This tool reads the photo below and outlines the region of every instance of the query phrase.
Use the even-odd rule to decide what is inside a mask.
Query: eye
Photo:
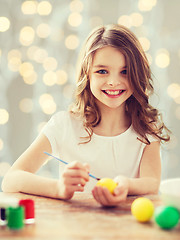
[[[95,73],[103,74],[107,74],[108,72],[106,70],[102,69],[100,70],[99,70]]]
[[[126,75],[127,75],[127,70],[125,68],[122,72],[121,70],[121,74]]]

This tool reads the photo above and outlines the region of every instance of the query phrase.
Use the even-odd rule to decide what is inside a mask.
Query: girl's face
[[[99,49],[95,52],[89,77],[90,81],[90,88],[92,93],[97,100],[97,103],[101,110],[106,107],[113,108],[113,109],[118,108],[125,107],[125,103],[127,99],[131,96],[133,92],[130,86],[129,82],[127,78],[127,70],[125,58],[123,54],[117,49],[109,46],[108,46],[101,49]]]

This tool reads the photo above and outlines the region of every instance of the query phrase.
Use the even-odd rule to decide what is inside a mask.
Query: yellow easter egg
[[[154,212],[154,206],[151,200],[148,199],[143,197],[142,197],[135,199],[132,204],[131,207],[131,212],[134,217],[140,222],[146,222],[150,220]]]
[[[117,184],[113,179],[109,178],[104,178],[100,179],[97,183],[96,186],[106,187],[112,194],[115,188],[116,188]]]

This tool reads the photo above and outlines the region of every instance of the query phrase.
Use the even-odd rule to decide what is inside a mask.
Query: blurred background
[[[71,101],[75,80],[75,69],[77,57],[84,39],[94,27],[105,24],[114,23],[122,24],[130,28],[138,37],[148,57],[154,77],[155,93],[150,102],[162,112],[165,123],[172,131],[172,138],[171,142],[162,146],[162,178],[180,177],[180,150],[178,146],[180,141],[180,130],[179,126],[180,120],[180,39],[180,0],[166,0],[70,0],[34,1],[12,0],[0,0],[0,184],[5,173],[13,163],[32,142],[44,125],[56,111],[66,110]],[[51,160],[41,168],[38,174],[55,178],[58,174],[58,162]]]

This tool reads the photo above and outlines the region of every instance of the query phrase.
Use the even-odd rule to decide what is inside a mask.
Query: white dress
[[[133,178],[138,177],[140,163],[143,151],[146,145],[136,138],[140,136],[135,131],[131,125],[126,131],[121,134],[117,136],[110,137],[97,135],[93,133],[92,139],[89,143],[79,144],[83,140],[80,138],[87,135],[82,123],[79,119],[75,118],[68,112],[64,111],[60,111],[52,116],[50,120],[43,129],[42,131],[48,138],[52,148],[52,154],[56,156],[69,163],[73,161],[78,161],[82,163],[88,163],[90,166],[90,173],[94,175],[99,178],[108,177],[113,178],[119,175],[122,175]],[[96,179],[90,178],[90,180],[86,186],[85,190],[90,191],[96,183]],[[65,166],[63,163],[59,163],[59,168],[60,174]],[[150,142],[157,140],[151,136],[147,136]]]

